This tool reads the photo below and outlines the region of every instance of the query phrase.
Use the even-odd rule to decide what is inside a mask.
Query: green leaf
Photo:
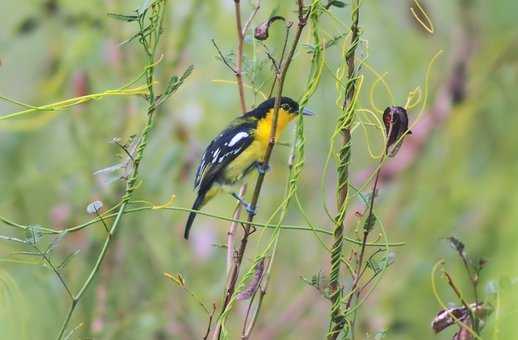
[[[383,269],[388,267],[392,265],[395,261],[396,257],[395,253],[391,252],[387,253],[389,254],[377,255],[376,255],[369,259],[367,263],[367,266],[376,274],[380,273]]]
[[[191,65],[185,70],[185,71],[181,77],[174,75],[171,77],[164,92],[160,96],[155,105],[155,108],[159,106],[165,102],[183,83],[187,77],[191,74],[195,66]]]
[[[171,77],[164,93],[165,96],[169,96],[177,90],[184,81],[192,72],[195,66],[191,65],[186,69],[186,70],[183,75],[179,78],[179,77],[175,75]]]
[[[341,1],[335,0],[330,3],[330,5],[338,8],[344,8],[346,5],[347,4]]]
[[[28,229],[26,229],[25,234],[26,239],[24,240],[29,244],[36,245],[43,236],[43,234],[41,231],[41,225],[32,225],[28,226]]]
[[[326,49],[331,47],[333,46],[344,37],[347,35],[347,32],[345,32],[337,35],[325,43],[325,47]]]
[[[62,271],[65,267],[75,255],[79,254],[80,250],[81,249],[77,249],[77,250],[73,252],[66,256],[66,257],[62,262],[61,264],[57,266],[57,269],[61,271],[61,269]]]
[[[371,231],[374,226],[376,223],[377,218],[376,217],[375,215],[371,213],[371,214],[368,215],[364,223],[364,230]]]
[[[139,15],[125,15],[114,13],[108,13],[107,15],[112,18],[118,20],[129,22],[137,21],[139,19]]]

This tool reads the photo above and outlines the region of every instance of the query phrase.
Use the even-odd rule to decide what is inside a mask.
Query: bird
[[[264,174],[269,168],[263,164],[266,150],[269,144],[274,115],[275,97],[266,100],[253,109],[236,118],[209,143],[202,155],[196,171],[194,183],[194,190],[198,192],[185,226],[184,238],[188,239],[190,231],[198,210],[219,193],[228,192],[244,206],[250,214],[255,214],[254,210],[236,191],[239,183],[256,168],[259,173]],[[276,133],[276,138],[278,138],[287,125],[299,114],[299,104],[294,100],[288,97],[280,97]],[[314,114],[311,110],[304,108],[301,113],[309,116]]]

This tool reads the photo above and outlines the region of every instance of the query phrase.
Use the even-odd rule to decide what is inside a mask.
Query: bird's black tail
[[[187,222],[185,226],[184,237],[186,239],[188,239],[190,231],[191,228],[193,223],[196,216],[196,212],[190,212]],[[203,203],[206,193],[200,192],[197,197],[192,207],[193,210],[199,210],[203,204]]]

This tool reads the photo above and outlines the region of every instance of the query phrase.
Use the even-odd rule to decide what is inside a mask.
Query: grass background
[[[517,96],[517,41],[515,18],[518,4],[510,0],[495,2],[472,1],[477,45],[467,72],[467,99],[452,110],[445,121],[436,127],[410,168],[382,186],[376,207],[391,240],[407,242],[405,247],[393,249],[397,258],[360,312],[362,339],[384,330],[388,339],[452,338],[453,329],[434,337],[429,325],[439,306],[432,292],[430,276],[433,265],[442,257],[467,293],[460,261],[443,238],[454,234],[465,242],[471,255],[489,260],[480,285],[496,309],[482,338],[510,339],[518,334],[516,323],[517,300],[518,182]],[[226,250],[213,245],[224,243],[228,223],[199,216],[188,243],[182,237],[185,214],[162,210],[126,216],[102,274],[82,302],[71,325],[84,322],[77,336],[101,339],[200,338],[206,326],[206,317],[195,301],[163,276],[163,272],[182,273],[190,287],[208,302],[219,301],[224,286]],[[16,123],[0,123],[0,215],[23,224],[65,226],[78,224],[90,218],[86,213],[87,203],[99,198],[107,207],[117,202],[122,184],[102,185],[92,172],[117,162],[118,148],[108,142],[114,137],[128,138],[142,127],[144,102],[138,98],[108,98],[58,113],[37,114]],[[3,1],[0,5],[0,95],[37,105],[81,94],[81,79],[87,78],[88,93],[119,87],[142,71],[142,56],[134,44],[119,46],[135,29],[107,17],[106,12],[126,12],[139,6],[139,1],[58,1],[58,12],[48,11],[41,1]],[[170,2],[164,38],[164,60],[158,67],[164,78],[194,63],[194,73],[159,113],[156,129],[145,155],[137,197],[157,204],[176,194],[178,206],[190,206],[194,197],[192,189],[193,167],[206,143],[240,111],[236,87],[212,81],[234,79],[217,57],[209,39],[215,38],[224,52],[235,49],[233,1]],[[434,35],[423,33],[412,18],[407,0],[387,2],[364,1],[361,11],[362,38],[368,41],[368,63],[381,73],[388,72],[387,80],[399,105],[405,104],[408,91],[423,85],[426,67],[437,50],[445,51],[432,68],[429,100],[433,102],[448,73],[459,22],[458,12],[467,1],[425,1],[435,27]],[[321,338],[327,329],[329,303],[300,279],[328,269],[329,256],[310,232],[284,231],[281,237],[271,284],[255,337],[284,339]],[[33,258],[11,254],[24,249],[2,240],[0,246],[0,339],[53,339],[65,314],[66,302],[62,287],[50,271]],[[321,84],[309,106],[319,114],[306,122],[306,165],[300,189],[311,220],[330,229],[321,201],[333,202],[333,172],[328,173],[326,197],[318,190],[329,137],[336,120],[334,71],[341,60],[337,47],[327,53],[330,72],[325,70]],[[104,236],[103,226],[97,225],[63,239],[54,255],[59,259],[80,248],[64,272],[74,288],[85,278]],[[271,168],[260,200],[258,220],[264,221],[278,204],[283,194],[289,148],[277,146]],[[358,128],[353,137],[352,184],[361,185],[360,173],[376,164],[367,151],[367,142],[379,147],[374,130],[368,138]],[[303,93],[310,56],[300,48],[288,77],[285,94],[298,98]],[[229,216],[235,204],[231,197],[222,197],[206,207],[208,211]],[[295,207],[288,214],[286,224],[305,223]],[[275,5],[266,0],[256,22],[266,19]],[[347,7],[332,11],[348,27],[350,14]],[[175,69],[178,43],[188,35],[187,44]],[[184,30],[192,6],[196,6],[191,33]],[[443,300],[455,301],[453,295],[440,280]],[[0,101],[0,115],[12,112],[18,108]],[[293,16],[291,2],[283,3],[278,12]],[[376,92],[377,104],[389,101],[382,90]],[[253,242],[245,260],[250,260],[259,249]],[[0,235],[17,235],[10,228],[1,225]],[[368,106],[368,91],[362,93],[359,106]],[[261,101],[248,92],[248,104]],[[253,49],[249,43],[244,51],[250,58]],[[244,13],[251,11],[247,1],[243,2]],[[266,78],[269,72],[266,66],[259,77]],[[237,313],[245,313],[245,304],[237,308]],[[370,85],[374,79],[370,74],[365,82]],[[331,20],[323,27],[333,29]],[[355,235],[349,224],[348,235]]]

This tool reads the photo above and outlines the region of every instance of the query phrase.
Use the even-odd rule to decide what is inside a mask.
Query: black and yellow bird
[[[259,105],[254,109],[234,119],[229,126],[210,142],[202,155],[196,173],[194,185],[197,192],[197,197],[192,207],[193,210],[198,210],[217,194],[221,192],[229,192],[245,206],[249,212],[255,213],[236,192],[236,185],[255,168],[260,172],[264,172],[263,159],[268,145],[273,122],[275,98],[270,98]],[[299,104],[289,97],[281,97],[278,113],[276,135],[277,139],[289,122],[293,120],[299,113]],[[184,236],[187,240],[197,212],[191,212],[186,223]],[[302,115],[312,115],[311,111],[304,109]]]

